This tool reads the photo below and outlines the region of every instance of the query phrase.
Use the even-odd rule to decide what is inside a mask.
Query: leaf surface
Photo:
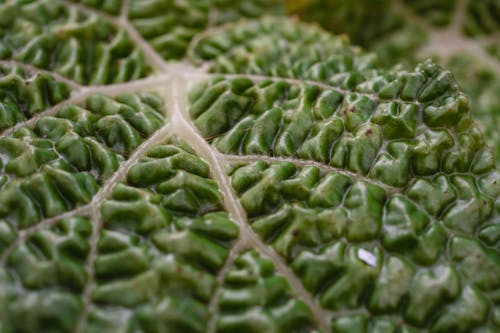
[[[492,153],[471,117],[469,102],[450,73],[428,60],[410,71],[381,69],[375,56],[350,45],[346,38],[332,35],[316,27],[278,16],[257,17],[280,9],[280,4],[266,1],[84,1],[39,1],[10,1],[1,5],[3,56],[0,72],[0,333],[29,332],[297,332],[494,332],[499,329],[500,247],[500,176]]]

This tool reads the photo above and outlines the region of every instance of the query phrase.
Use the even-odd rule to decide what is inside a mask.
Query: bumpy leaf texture
[[[98,333],[181,333],[476,332],[500,332],[500,173],[495,167],[495,158],[471,116],[468,99],[461,91],[451,74],[428,60],[410,71],[381,69],[375,57],[318,28],[283,17],[261,15],[282,11],[280,4],[269,1],[108,0],[104,1],[20,0],[0,4],[0,131],[0,333]]]
[[[356,43],[376,52],[384,67],[392,67],[396,64],[404,64],[407,69],[430,57],[439,64],[447,68],[451,69],[466,94],[470,96],[473,116],[478,123],[489,143],[496,150],[497,164],[500,159],[500,0],[421,0],[417,1],[407,0],[286,0],[288,10],[305,20],[317,22],[327,29],[337,33],[345,33]]]

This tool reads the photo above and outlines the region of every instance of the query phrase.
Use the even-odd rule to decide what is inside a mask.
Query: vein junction
[[[220,74],[207,74],[208,63],[197,67],[185,62],[167,62],[148,44],[128,21],[126,13],[126,0],[120,18],[103,16],[98,12],[79,5],[62,2],[97,15],[126,31],[133,42],[143,53],[156,72],[150,77],[125,83],[99,86],[82,86],[72,82],[66,82],[74,88],[70,98],[5,131],[2,135],[9,135],[24,127],[32,127],[44,117],[55,115],[63,106],[81,102],[95,94],[114,96],[124,93],[151,90],[159,92],[166,103],[166,122],[131,152],[126,160],[122,161],[114,173],[107,178],[88,204],[41,221],[35,226],[22,231],[12,245],[3,252],[0,263],[4,264],[9,254],[21,243],[40,230],[57,225],[61,220],[69,217],[84,216],[91,218],[92,228],[89,253],[85,267],[87,276],[83,292],[83,307],[75,333],[83,333],[91,312],[93,296],[98,288],[98,273],[95,267],[99,252],[99,239],[104,228],[104,218],[101,204],[112,195],[113,189],[124,181],[129,173],[151,149],[173,138],[178,138],[192,148],[195,154],[204,160],[210,168],[210,172],[222,197],[222,206],[239,228],[239,233],[223,262],[215,272],[215,285],[208,303],[210,319],[207,325],[209,333],[216,333],[219,316],[219,302],[223,297],[225,278],[234,266],[238,256],[246,249],[251,249],[274,264],[275,268],[291,287],[293,295],[307,305],[313,316],[316,326],[323,332],[330,332],[330,320],[344,316],[370,315],[366,309],[344,310],[334,302],[339,299],[335,294],[340,288],[323,297],[323,301],[312,292],[310,286],[306,287],[292,269],[281,245],[271,246],[267,239],[252,226],[260,217],[247,210],[230,176],[230,164],[261,162],[272,164],[289,163],[300,169],[319,169],[324,173],[335,174],[362,184],[357,184],[351,202],[352,207],[358,204],[355,197],[357,192],[361,198],[371,195],[382,203],[392,194],[393,206],[402,211],[411,205],[404,201],[402,188],[391,186],[363,174],[334,167],[318,162],[292,157],[275,157],[256,154],[236,155],[221,153],[200,134],[189,114],[188,90],[194,85],[204,80],[213,79]],[[225,76],[232,79],[245,78],[253,82],[274,81],[283,81],[289,84],[301,84],[314,85],[318,88],[334,90],[343,94],[352,92],[318,82],[259,75],[231,74]],[[380,260],[379,255],[354,245],[348,249],[355,266],[361,258],[369,267],[363,270],[364,279],[370,280]],[[286,209],[306,215],[311,213],[292,203],[284,205],[277,213],[286,213]],[[355,234],[339,237],[339,247],[349,243],[345,237],[365,237]],[[373,94],[355,93],[376,101],[377,96]],[[344,286],[348,286],[352,277],[346,275],[343,280]],[[420,216],[423,225],[431,216]],[[269,221],[265,217],[260,219],[261,226]],[[362,221],[373,217],[363,215],[358,220]],[[333,214],[341,213],[332,209],[324,213]],[[36,72],[37,68],[26,68]],[[295,185],[289,180],[290,188]],[[428,185],[422,181],[421,187]],[[401,214],[408,219],[409,214]],[[332,253],[338,250],[331,248]]]
[[[114,186],[125,179],[128,171],[148,150],[174,136],[179,137],[194,149],[198,155],[207,162],[223,196],[224,207],[240,228],[239,239],[231,250],[225,266],[217,273],[217,287],[210,305],[212,316],[208,331],[215,332],[216,328],[218,300],[225,275],[231,267],[235,258],[244,249],[252,248],[271,260],[280,274],[288,281],[296,297],[302,299],[311,310],[318,326],[325,332],[329,329],[328,320],[333,316],[320,307],[281,257],[254,232],[248,223],[246,215],[230,182],[225,163],[229,161],[206,142],[191,122],[188,115],[187,87],[197,82],[217,76],[217,74],[207,74],[205,70],[207,66],[196,67],[188,63],[167,62],[146,42],[129,22],[125,15],[115,18],[80,5],[58,0],[68,6],[75,7],[87,13],[98,15],[112,24],[125,30],[135,45],[139,47],[155,70],[154,74],[147,78],[129,82],[109,85],[84,86],[60,76],[54,76],[65,82],[73,88],[70,98],[4,131],[2,135],[7,136],[24,127],[33,127],[42,118],[55,115],[61,108],[67,105],[80,103],[93,94],[103,94],[109,96],[114,96],[124,93],[145,90],[155,90],[163,92],[167,105],[167,122],[139,146],[131,155],[102,186],[92,199],[90,203],[72,210],[41,221],[33,227],[23,230],[9,248],[3,251],[0,261],[3,265],[9,255],[17,246],[40,230],[57,225],[63,219],[78,216],[90,216],[92,223],[92,233],[90,241],[90,250],[86,267],[88,278],[83,294],[83,309],[75,333],[83,332],[89,315],[92,296],[96,286],[94,265],[98,254],[98,242],[103,223],[99,205],[110,193]],[[42,71],[34,67],[20,63],[10,62],[6,64],[23,66],[31,72]],[[254,80],[279,79],[274,77],[254,76]],[[231,75],[231,77],[247,77],[249,75]],[[300,83],[296,80],[283,79],[292,83]],[[325,86],[318,82],[318,86]]]

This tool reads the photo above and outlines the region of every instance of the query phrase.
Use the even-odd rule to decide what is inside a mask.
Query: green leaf
[[[422,61],[431,58],[439,64],[451,70],[466,94],[470,96],[473,115],[481,127],[489,145],[495,149],[498,163],[500,156],[500,138],[498,129],[500,125],[500,51],[500,21],[498,17],[500,10],[500,2],[495,0],[473,1],[426,0],[420,1],[394,0],[286,0],[287,8],[290,13],[308,21],[317,22],[327,29],[336,33],[345,33],[356,43],[376,52],[383,65],[388,68],[400,63],[409,68]]]
[[[194,332],[276,332],[497,332],[500,328],[500,173],[495,167],[495,158],[471,117],[470,104],[450,72],[429,61],[418,64],[412,70],[384,69],[375,56],[349,44],[346,36],[334,36],[317,27],[281,16],[280,1],[222,1],[108,0],[104,1],[22,0],[1,3],[0,126],[0,333]]]

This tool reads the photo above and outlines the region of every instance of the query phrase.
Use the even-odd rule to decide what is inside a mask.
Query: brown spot
[[[368,128],[365,133],[366,136],[371,136],[371,135],[373,132],[371,128]]]
[[[299,230],[296,229],[292,231],[292,235],[293,237],[297,237],[299,234]]]
[[[349,107],[349,111],[352,113],[354,113],[356,111],[355,108],[356,107],[351,107],[353,106]]]

